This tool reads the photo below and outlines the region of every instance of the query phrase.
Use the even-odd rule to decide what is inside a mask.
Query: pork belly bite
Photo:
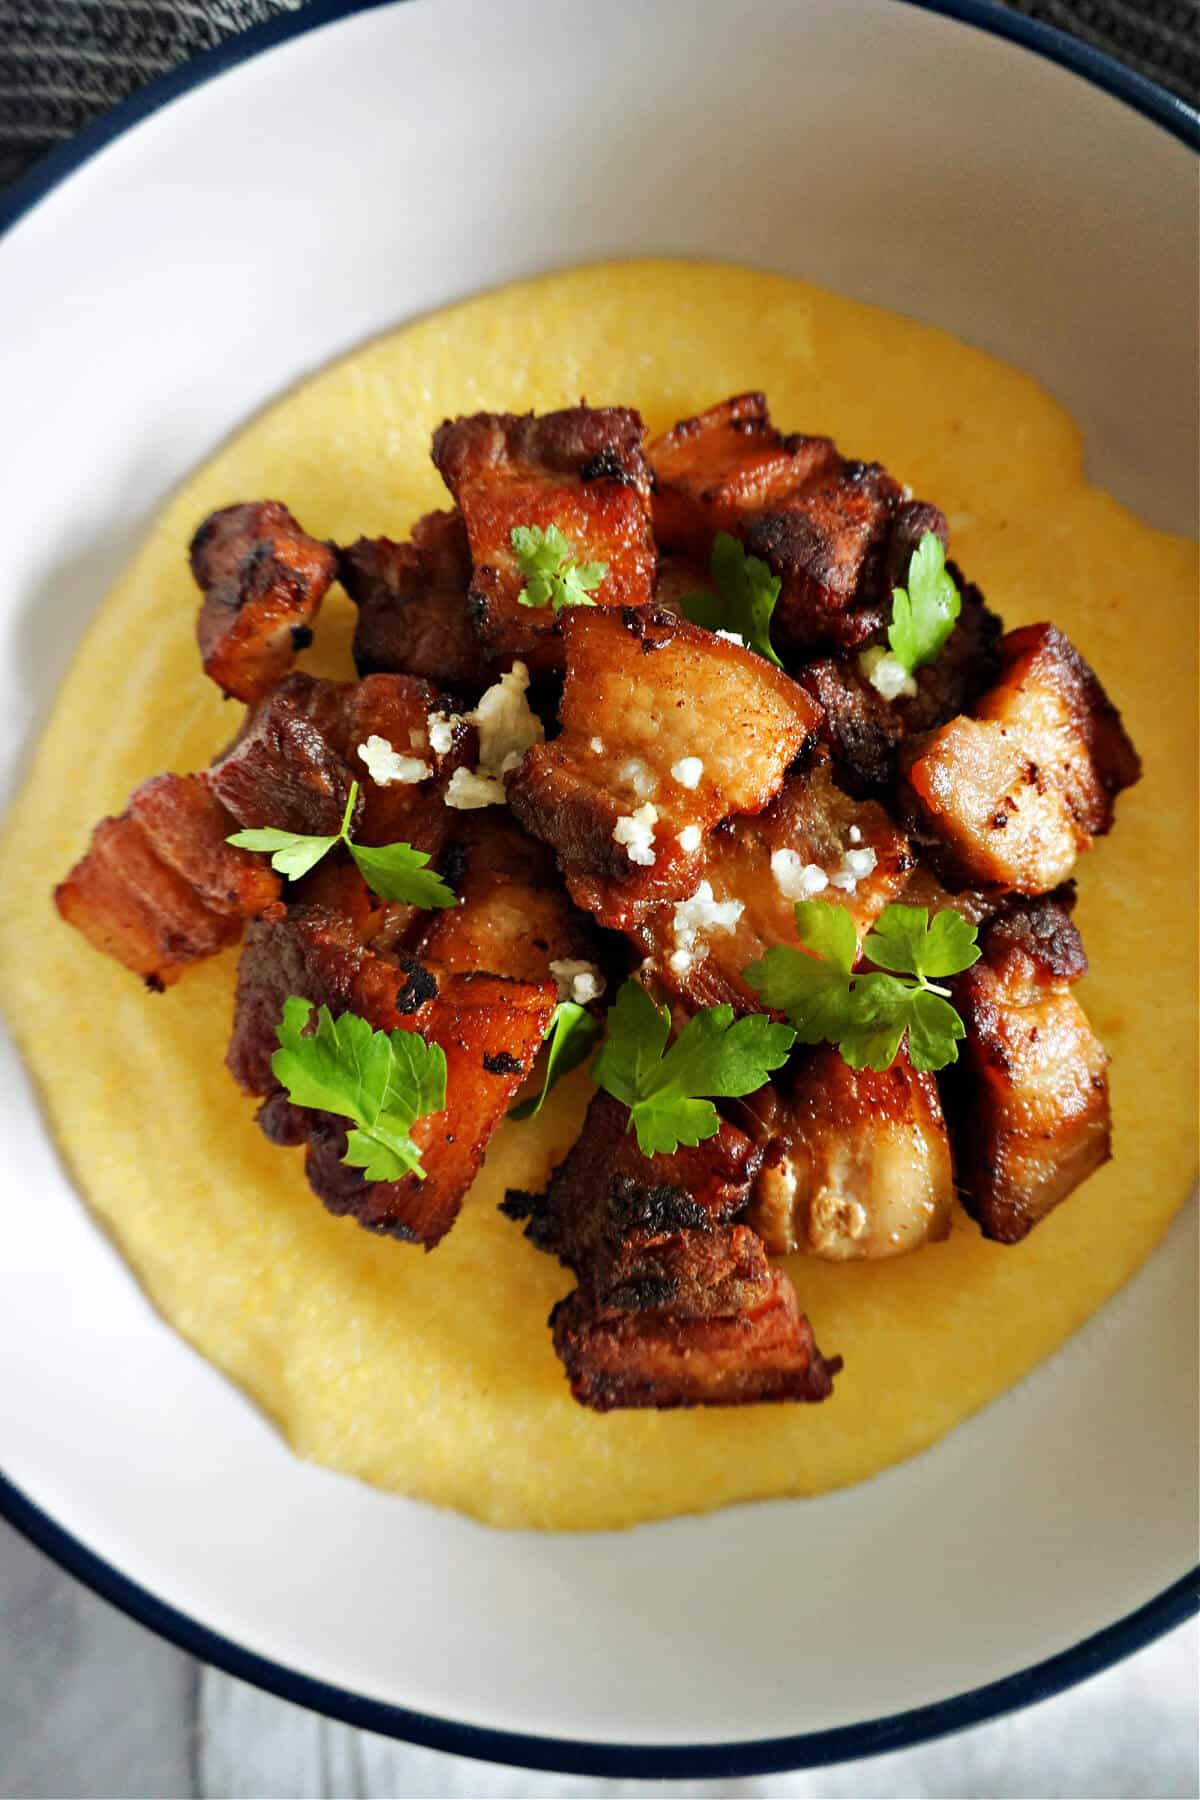
[[[535,1061],[556,1000],[553,982],[533,983],[482,974],[437,975],[403,953],[378,951],[365,943],[351,918],[317,905],[297,905],[280,921],[265,923],[248,937],[241,963],[228,1066],[243,1090],[263,1098],[258,1121],[272,1142],[306,1145],[306,1174],[315,1193],[337,1215],[349,1214],[367,1228],[432,1248],[449,1229],[482,1162],[486,1146]],[[340,1161],[346,1150],[346,1121],[333,1115],[292,1105],[270,1071],[284,1002],[295,993],[338,1014],[352,1010],[378,1030],[411,1029],[444,1049],[447,1067],[446,1107],[412,1127],[427,1175],[374,1183]]]
[[[226,843],[235,824],[201,775],[156,776],[136,790],[122,816],[103,819],[95,829],[89,849],[55,891],[55,903],[62,918],[82,932],[94,947],[125,965],[157,990],[175,984],[185,967],[239,940],[246,919],[261,913],[278,900],[281,884],[265,858]]]
[[[798,1053],[789,1067],[746,1103],[764,1150],[747,1219],[773,1255],[799,1250],[828,1260],[880,1259],[908,1252],[948,1235],[954,1194],[950,1146],[934,1076],[914,1071],[903,1048],[886,1072],[850,1069],[834,1046],[821,1045]]]
[[[580,1285],[550,1315],[554,1341],[577,1400],[599,1411],[635,1406],[670,1407],[778,1400],[823,1400],[841,1361],[821,1358],[787,1277],[771,1269],[759,1237],[734,1217],[743,1208],[761,1155],[745,1135],[727,1123],[705,1144],[647,1158],[638,1151],[625,1108],[603,1092],[593,1098],[581,1136],[540,1196],[511,1192],[503,1208],[510,1217],[527,1220],[526,1235],[573,1270]]]
[[[341,685],[293,672],[269,695],[247,712],[240,731],[228,749],[214,761],[209,774],[213,790],[239,825],[248,828],[272,827],[307,835],[331,835],[339,830],[354,774],[336,746],[340,733]]]
[[[417,1122],[410,1135],[420,1151],[427,1179],[411,1174],[396,1182],[369,1182],[342,1162],[346,1136],[344,1122],[317,1113],[318,1129],[310,1136],[306,1170],[311,1187],[331,1212],[352,1215],[363,1227],[432,1249],[450,1228],[481,1165],[488,1144],[533,1067],[556,1000],[553,983],[535,984],[480,974],[456,974],[439,980],[438,992],[413,1022],[424,1038],[443,1047],[447,1068],[446,1109]]]
[[[486,653],[493,658],[522,657],[535,672],[559,668],[563,662],[557,620],[551,607],[531,608],[519,603],[526,581],[511,546],[514,527],[559,528],[578,561],[606,563],[606,574],[590,597],[599,606],[640,605],[652,599],[656,561],[649,509],[650,473],[641,449],[645,427],[633,409],[579,407],[543,415],[479,414],[446,422],[434,433],[432,457],[458,505],[466,527],[473,565],[468,607]]]
[[[942,1083],[964,1203],[989,1239],[1016,1243],[1111,1156],[1107,1056],[1070,989],[1088,968],[1082,942],[1069,914],[1073,892],[1046,898],[1014,902],[980,931],[981,961],[953,981],[954,1003],[967,1029],[957,1064],[943,1072]]]
[[[721,530],[737,536],[743,520],[766,509],[776,497],[787,496],[836,466],[839,458],[831,438],[781,435],[771,424],[766,398],[761,392],[749,392],[723,401],[700,415],[681,421],[646,448],[655,477],[653,508],[655,532],[661,549],[679,551],[706,565],[714,536]]]
[[[776,944],[801,948],[795,930],[795,902],[819,896],[850,911],[860,944],[885,906],[897,898],[910,878],[913,862],[906,837],[877,802],[855,800],[835,784],[827,761],[821,760],[790,775],[778,796],[759,815],[734,819],[709,835],[695,870],[696,886],[683,901],[641,901],[623,910],[618,921],[648,962],[648,971],[657,983],[691,1007],[727,1003],[739,1011],[761,1010],[763,1000],[744,982],[742,971]]]
[[[1041,623],[1009,633],[999,644],[1000,680],[977,700],[972,717],[958,717],[912,747],[905,757],[907,782],[917,821],[935,840],[945,868],[966,883],[990,884],[1029,894],[1045,893],[1068,878],[1079,853],[1112,827],[1114,795],[1140,778],[1140,762],[1116,712],[1092,670],[1056,626]]]
[[[250,703],[260,698],[291,669],[296,653],[312,642],[312,623],[338,567],[333,548],[308,536],[284,506],[274,500],[230,506],[212,514],[199,526],[190,546],[190,567],[203,596],[196,631],[205,671],[228,695]]]
[[[915,672],[916,693],[890,699],[876,689],[855,654],[817,660],[798,668],[796,678],[822,708],[820,739],[830,752],[839,781],[853,794],[887,796],[893,788],[904,743],[970,709],[996,678],[1000,668],[995,648],[1002,631],[1001,621],[989,609],[977,587],[965,581],[953,563],[948,567],[961,596],[961,614],[937,658]]]
[[[748,553],[763,559],[782,585],[772,622],[773,641],[779,651],[807,655],[826,646],[851,650],[867,643],[883,628],[893,585],[905,579],[911,554],[926,530],[948,542],[945,518],[934,506],[906,499],[900,487],[879,465],[845,460],[828,438],[780,434],[771,424],[763,394],[740,395],[678,425],[647,448],[655,479],[655,524],[661,547],[706,560],[715,534],[723,530],[740,537]]]
[[[308,835],[332,835],[339,830],[353,781],[360,785],[352,825],[355,838],[368,846],[405,841],[433,855],[448,831],[443,796],[454,770],[474,755],[476,734],[459,720],[446,724],[441,692],[415,676],[373,675],[358,683],[333,683],[295,672],[247,714],[242,731],[209,772],[213,788],[238,823],[249,828],[269,826]],[[431,715],[446,747],[435,752],[429,738]]]
[[[464,815],[443,864],[443,872],[458,896],[458,905],[433,914],[420,914],[420,933],[409,943],[413,953],[432,970],[460,973],[481,971],[539,983],[556,979],[554,964],[576,963],[592,966],[600,953],[592,920],[572,904],[547,848],[529,839],[511,820],[494,810]],[[592,984],[599,994],[605,982],[596,968]]]
[[[398,673],[421,676],[465,699],[475,699],[488,680],[480,641],[468,615],[467,599],[472,567],[465,527],[459,512],[441,511],[428,514],[414,526],[410,542],[361,538],[337,554],[341,583],[359,610],[352,651],[359,674]]]
[[[577,890],[575,896],[610,924],[626,900],[658,892],[683,897],[693,891],[702,839],[729,814],[758,811],[778,791],[787,768],[814,732],[818,709],[796,684],[762,658],[656,607],[631,610],[571,608],[562,619],[567,666],[557,739],[529,750],[509,789],[510,806],[521,823],[555,849],[563,872],[614,887],[611,903]]]

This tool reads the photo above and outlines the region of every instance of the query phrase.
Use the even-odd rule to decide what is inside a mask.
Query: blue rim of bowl
[[[0,1474],[0,1515],[73,1576],[141,1624],[202,1660],[286,1700],[356,1727],[468,1758],[544,1770],[612,1778],[689,1779],[734,1777],[833,1764],[888,1752],[970,1727],[1053,1696],[1117,1663],[1200,1611],[1200,1565],[1141,1607],[1072,1647],[1014,1674],[936,1703],[853,1725],[768,1739],[686,1746],[623,1745],[504,1732],[472,1726],[356,1695],[255,1654],[172,1608],[97,1556]],[[313,0],[306,6],[239,35],[140,90],[44,159],[0,197],[0,236],[110,142],[187,91],[295,36],[397,0]],[[1019,45],[1073,72],[1123,102],[1200,153],[1200,116],[1183,101],[1084,42],[988,0],[901,0]]]

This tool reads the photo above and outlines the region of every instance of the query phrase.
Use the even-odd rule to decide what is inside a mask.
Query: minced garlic
[[[653,848],[654,838],[654,827],[658,821],[657,809],[648,802],[629,815],[624,815],[617,820],[612,833],[613,840],[625,847],[630,861],[641,866],[652,866],[656,860],[656,854]]]
[[[364,743],[358,746],[357,753],[366,765],[371,779],[379,786],[416,783],[428,778],[432,772],[428,764],[418,758],[399,754],[387,739],[371,734]]]

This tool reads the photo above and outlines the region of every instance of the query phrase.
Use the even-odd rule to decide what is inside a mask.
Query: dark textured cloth
[[[39,156],[71,137],[83,124],[158,75],[240,31],[283,12],[300,10],[304,0],[0,0],[0,183],[12,179]],[[1200,103],[1200,0],[1007,0],[1016,10],[1061,28],[1098,47],[1196,105]]]

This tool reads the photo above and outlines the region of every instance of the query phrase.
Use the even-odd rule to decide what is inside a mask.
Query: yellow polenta
[[[507,1527],[606,1528],[761,1496],[810,1494],[862,1479],[927,1446],[1047,1355],[1140,1265],[1188,1191],[1193,1108],[1191,795],[1196,569],[1190,546],[1151,530],[1084,480],[1078,431],[1033,381],[943,334],[796,282],[718,266],[647,262],[581,270],[490,295],[394,333],[324,372],[251,423],[177,494],[88,630],[7,827],[0,994],[81,1193],[113,1234],[162,1314],[275,1418],[298,1454]],[[1094,967],[1082,997],[1113,1056],[1116,1160],[1016,1249],[990,1245],[962,1218],[946,1243],[900,1261],[856,1268],[796,1260],[792,1273],[823,1350],[846,1362],[826,1405],[596,1416],[572,1404],[545,1321],[571,1279],[495,1210],[507,1184],[535,1187],[575,1135],[588,1094],[582,1074],[565,1085],[542,1122],[503,1128],[454,1231],[431,1257],[327,1216],[305,1186],[300,1153],[268,1146],[224,1068],[237,953],[198,968],[162,998],[93,952],[50,912],[50,887],[84,848],[91,826],[152,772],[202,767],[238,722],[198,667],[186,542],[203,514],[234,499],[277,496],[318,536],[403,535],[422,511],[448,502],[427,454],[432,427],[452,413],[617,402],[639,406],[652,432],[734,391],[763,386],[783,427],[834,435],[847,454],[877,459],[948,513],[955,553],[1009,624],[1053,617],[1102,673],[1146,759],[1146,781],[1120,802],[1116,834],[1082,862],[1079,919]],[[353,611],[335,589],[307,666],[346,678]]]

